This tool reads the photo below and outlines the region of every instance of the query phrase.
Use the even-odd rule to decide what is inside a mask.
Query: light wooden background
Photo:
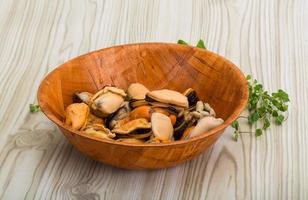
[[[308,1],[304,0],[143,0],[96,0],[0,0],[0,199],[229,199],[308,199],[308,80]],[[211,150],[203,154],[194,160],[173,168],[154,171],[129,171],[117,169],[96,162],[82,155],[67,142],[57,128],[40,113],[29,114],[28,104],[36,101],[36,93],[38,85],[46,73],[70,58],[93,50],[118,44],[149,41],[162,41],[175,42],[180,37],[195,44],[199,38],[204,38],[209,49],[227,57],[239,66],[246,73],[251,73],[270,90],[275,90],[281,87],[291,95],[290,119],[281,127],[273,127],[263,136],[257,139],[252,135],[245,133],[237,143],[231,139],[231,129],[227,130]]]

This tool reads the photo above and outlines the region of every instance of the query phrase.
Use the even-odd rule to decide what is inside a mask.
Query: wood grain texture
[[[0,2],[0,148],[0,199],[197,199],[308,199],[308,135],[307,130],[308,94],[307,90],[308,68],[308,11],[308,2],[304,0],[243,1],[239,0],[197,0],[193,1],[163,0],[141,1],[133,0],[97,1],[75,0],[35,1],[7,0]],[[212,149],[192,161],[170,169],[154,171],[125,171],[106,166],[91,160],[77,152],[61,135],[60,131],[40,113],[29,115],[28,104],[35,101],[37,88],[44,75],[58,65],[71,58],[89,51],[117,44],[150,41],[160,41],[175,42],[179,37],[194,43],[201,37],[204,38],[209,49],[227,57],[240,67],[245,73],[251,73],[270,90],[275,90],[281,87],[287,90],[291,97],[290,114],[288,121],[281,127],[273,127],[264,136],[257,138],[249,134],[244,134],[239,142],[232,141],[230,129],[225,132]]]

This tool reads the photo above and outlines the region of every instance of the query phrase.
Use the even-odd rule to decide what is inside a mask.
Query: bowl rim
[[[240,114],[246,107],[248,100],[249,93],[248,88],[248,82],[243,88],[243,95],[239,105],[235,109],[233,113],[219,126],[203,133],[198,136],[191,138],[187,140],[182,140],[174,141],[167,143],[155,143],[133,144],[129,143],[119,142],[115,140],[107,140],[84,134],[82,131],[78,131],[74,130],[67,126],[52,114],[49,110],[45,108],[41,98],[41,94],[43,93],[43,86],[51,75],[55,73],[62,68],[64,68],[66,63],[70,62],[79,58],[85,57],[85,56],[99,52],[109,50],[113,48],[120,48],[126,46],[154,45],[153,44],[172,46],[179,46],[193,50],[198,51],[203,51],[223,58],[232,67],[233,67],[239,78],[245,83],[246,79],[242,71],[233,63],[226,58],[218,54],[208,50],[199,48],[192,46],[173,43],[163,42],[143,42],[141,43],[133,43],[117,45],[88,52],[88,53],[77,56],[66,61],[51,71],[47,73],[41,82],[38,89],[37,95],[38,103],[41,109],[45,116],[59,127],[67,131],[97,142],[101,142],[116,146],[143,147],[167,147],[183,145],[193,142],[196,142],[217,133],[221,132],[229,126]]]

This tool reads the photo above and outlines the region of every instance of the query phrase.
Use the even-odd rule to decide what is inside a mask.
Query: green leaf
[[[202,39],[200,39],[197,44],[196,47],[206,49],[204,42]]]
[[[239,141],[238,140],[240,133],[238,130],[235,130],[233,134],[233,138],[235,141]]]
[[[260,117],[264,116],[267,111],[267,109],[264,105],[263,107],[259,107],[257,110],[258,114]]]
[[[272,103],[276,108],[280,110],[281,106],[281,102],[280,104],[275,98],[274,100],[273,98]]]
[[[275,118],[275,122],[279,125],[281,125],[283,122],[285,118],[283,115],[279,115]]]
[[[277,117],[278,115],[278,113],[275,109],[272,113],[273,118],[274,117]]]
[[[283,112],[287,111],[288,109],[288,105],[282,105],[281,110]]]
[[[270,126],[270,120],[268,118],[264,118],[263,123],[263,130],[265,130],[269,128]]]
[[[35,113],[40,111],[40,109],[39,105],[31,104],[30,103],[29,108],[31,113]]]
[[[261,84],[257,84],[254,89],[258,92],[258,91],[262,91],[263,87],[263,85]]]
[[[252,76],[251,75],[247,75],[246,78],[246,80],[251,80]]]
[[[236,130],[239,130],[239,122],[236,120],[232,122],[231,127],[232,127]]]
[[[289,98],[288,94],[284,91],[280,89],[277,91],[279,92],[273,93],[272,92],[272,96],[280,100],[285,103],[285,102],[289,102],[290,101]]]
[[[250,114],[248,118],[248,121],[250,125],[251,125],[258,121],[259,117],[259,114],[257,112],[253,112],[255,113]]]
[[[179,39],[177,43],[178,44],[188,45],[188,43],[181,39]]]
[[[258,137],[262,135],[263,133],[261,129],[256,129],[255,136]]]

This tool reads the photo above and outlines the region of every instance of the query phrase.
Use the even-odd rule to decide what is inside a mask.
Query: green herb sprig
[[[248,124],[251,126],[256,125],[255,134],[256,137],[261,136],[265,130],[266,130],[270,127],[273,120],[277,125],[281,125],[286,119],[288,108],[288,104],[290,101],[288,94],[284,91],[280,89],[276,92],[269,94],[269,92],[264,90],[263,85],[257,82],[259,81],[253,79],[251,75],[248,75],[246,78],[249,88],[249,97],[247,106],[249,113],[247,117]],[[241,133],[239,124],[238,119],[231,124],[234,129],[233,138],[237,141]]]
[[[35,113],[40,111],[40,109],[39,105],[34,104],[30,104],[29,107],[31,113]]]
[[[257,82],[257,80],[253,79],[251,75],[247,75],[246,78],[249,88],[249,97],[247,106],[249,113],[247,117],[241,115],[241,118],[246,118],[249,125],[251,126],[256,125],[255,134],[256,138],[257,137],[261,136],[264,132],[266,130],[270,127],[273,120],[277,125],[281,125],[286,119],[286,115],[288,110],[288,104],[290,101],[288,94],[284,91],[280,89],[276,92],[269,94],[269,92],[264,90],[263,85]],[[237,118],[231,125],[234,129],[233,138],[237,141],[241,133],[245,133],[240,130],[240,124]],[[204,46],[204,41],[200,39],[195,47],[206,49],[205,44]],[[178,44],[190,45],[183,40],[178,40]]]
[[[196,45],[196,47],[206,49],[206,47],[204,42],[201,38]],[[179,39],[177,43],[178,44],[189,45],[187,42],[181,39]]]

